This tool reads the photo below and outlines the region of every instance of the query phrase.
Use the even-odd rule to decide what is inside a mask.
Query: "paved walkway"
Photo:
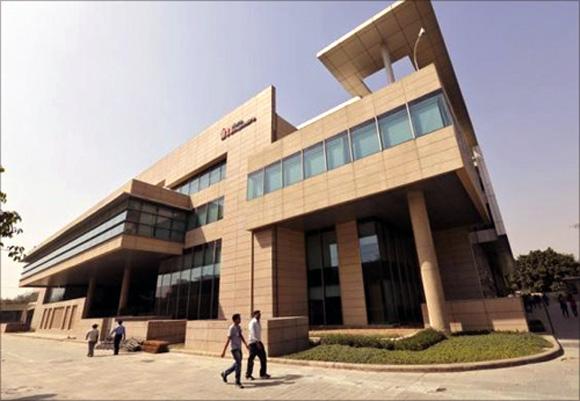
[[[1,398],[15,400],[98,399],[299,399],[580,399],[579,386],[578,347],[567,347],[565,356],[549,362],[512,368],[473,372],[453,373],[372,373],[272,364],[270,370],[273,376],[272,380],[249,383],[244,390],[222,383],[217,373],[230,363],[229,359],[202,357],[176,353],[154,355],[141,353],[112,356],[110,351],[96,351],[96,358],[86,358],[84,344],[32,338],[16,334],[3,334],[2,339]]]

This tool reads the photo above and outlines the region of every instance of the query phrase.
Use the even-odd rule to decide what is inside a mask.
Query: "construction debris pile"
[[[121,349],[130,352],[134,352],[141,351],[142,347],[143,341],[132,337],[128,339],[121,343]],[[100,350],[113,350],[114,347],[113,340],[114,339],[108,338],[96,345],[95,349]]]

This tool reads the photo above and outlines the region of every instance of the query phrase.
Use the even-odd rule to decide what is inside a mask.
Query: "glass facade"
[[[331,230],[319,231],[307,233],[306,240],[308,279],[309,317],[311,325],[338,325],[342,324],[342,308],[340,291],[338,254],[338,250],[335,230]]]
[[[226,178],[226,162],[225,160],[209,167],[200,173],[192,177],[174,189],[176,191],[188,195],[193,194],[211,186]]]
[[[224,197],[220,197],[220,198],[199,206],[195,208],[193,212],[189,215],[187,229],[189,230],[200,227],[204,225],[212,223],[219,220],[223,219]]]
[[[167,316],[171,318],[192,320],[201,319],[217,319],[219,304],[219,290],[221,255],[221,239],[197,246],[185,251],[184,255],[168,259],[162,262],[158,273],[155,297],[155,313],[160,316]]]
[[[266,181],[264,177],[264,168],[253,172],[248,175],[247,188],[247,199],[250,200],[329,170],[331,170],[410,140],[430,133],[452,124],[452,119],[444,97],[440,91],[436,91],[404,106],[391,111],[314,145],[282,160],[282,182],[279,181],[280,174],[278,170],[279,163],[266,167],[270,172],[266,171]]]
[[[421,314],[420,305],[423,299],[421,283],[414,245],[412,238],[397,231],[377,220],[359,222],[358,227],[360,254],[362,264],[368,324],[404,324],[421,322]]]
[[[272,192],[281,188],[282,186],[282,162],[277,162],[265,168],[264,183],[264,193]]]
[[[51,303],[64,301],[74,299],[85,297],[87,293],[87,286],[80,285],[82,286],[75,286],[53,287],[48,287],[44,298],[43,303]]]
[[[122,234],[128,234],[140,236],[152,237],[168,241],[183,242],[185,230],[186,212],[184,211],[149,202],[131,198],[117,205],[107,212],[103,212],[103,215],[115,215],[93,227],[89,227],[84,233],[77,236],[41,258],[25,266],[23,275],[42,270],[61,262],[82,252]]]

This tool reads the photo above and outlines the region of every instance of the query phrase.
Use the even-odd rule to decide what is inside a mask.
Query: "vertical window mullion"
[[[378,137],[380,151],[386,150],[385,149],[381,136],[378,123],[378,118],[377,120],[376,116],[372,118],[374,118],[375,126],[376,133]]]
[[[411,129],[411,132],[413,139],[416,139],[415,129],[411,115],[409,105],[406,101],[405,106],[407,114],[408,121]]]

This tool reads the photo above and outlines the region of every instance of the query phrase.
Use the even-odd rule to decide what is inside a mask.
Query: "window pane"
[[[199,180],[199,190],[201,190],[207,188],[209,185],[209,173],[207,172],[202,175],[201,176]]]
[[[378,119],[378,123],[384,149],[389,148],[413,138],[406,108],[400,110],[381,117]]]
[[[207,205],[202,205],[195,210],[196,219],[195,220],[195,226],[198,227],[203,225],[206,224],[207,220]]]
[[[214,168],[213,168],[210,173],[210,185],[212,185],[220,181],[220,170],[219,166]]]
[[[283,185],[286,186],[290,185],[299,181],[302,179],[302,174],[301,153],[296,154],[288,157],[283,160]]]
[[[433,96],[415,103],[409,104],[412,121],[416,136],[421,136],[444,127],[450,124],[450,120],[446,105],[443,97],[440,93]]]
[[[223,197],[217,200],[218,208],[218,220],[221,220],[223,217],[224,198]]]
[[[378,241],[378,237],[375,235],[365,237],[361,237],[359,240],[361,262],[369,262],[376,261],[380,260],[380,253]]]
[[[353,156],[355,160],[360,159],[380,151],[380,146],[376,130],[375,122],[372,120],[357,127],[351,131],[353,150]]]
[[[193,266],[196,267],[201,267],[203,264],[203,254],[204,256],[203,249],[204,251],[203,247],[196,247],[194,250],[193,262]]]
[[[142,212],[140,216],[139,222],[142,223],[152,225],[154,225],[156,220],[156,216],[152,214]]]
[[[326,149],[327,161],[328,169],[331,170],[338,167],[350,162],[350,155],[348,142],[348,138],[346,133],[334,137],[326,142]]]
[[[252,199],[263,195],[263,170],[262,170],[249,175],[248,177],[247,198]]]
[[[221,180],[225,179],[226,177],[226,162],[224,162],[220,167],[220,174]]]
[[[207,223],[211,223],[217,221],[218,219],[218,210],[219,206],[218,205],[218,201],[213,201],[209,203],[208,208],[208,214]]]
[[[264,185],[264,193],[269,193],[276,190],[281,188],[282,184],[281,167],[281,163],[279,162],[265,168],[265,172]]]
[[[199,191],[199,178],[196,177],[196,178],[192,180],[190,184],[189,193],[191,194],[195,193]]]
[[[320,143],[304,151],[304,177],[307,178],[321,173],[325,171],[325,166],[323,146],[322,143]]]

